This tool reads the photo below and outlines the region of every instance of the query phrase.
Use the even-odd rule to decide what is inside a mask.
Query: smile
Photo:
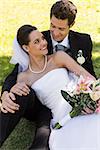
[[[47,47],[42,48],[44,49],[40,49],[43,50],[47,50]]]

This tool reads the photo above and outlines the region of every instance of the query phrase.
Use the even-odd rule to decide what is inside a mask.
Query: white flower
[[[78,53],[77,57],[78,55],[77,60],[77,62],[82,65],[85,61],[85,57],[84,59],[82,50],[79,50]]]
[[[91,93],[90,94],[91,99],[95,101],[99,100],[100,98],[100,79],[96,80],[93,84],[93,89]]]
[[[90,92],[90,96],[92,100],[96,101],[100,99],[100,91],[95,91],[91,93]]]

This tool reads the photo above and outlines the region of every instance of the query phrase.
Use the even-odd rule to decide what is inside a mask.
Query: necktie
[[[72,56],[71,49],[68,48],[62,45],[58,44],[55,46],[55,50],[56,52],[59,51],[64,51],[71,56]]]
[[[55,46],[55,51],[67,51],[68,48],[62,45],[58,44]]]

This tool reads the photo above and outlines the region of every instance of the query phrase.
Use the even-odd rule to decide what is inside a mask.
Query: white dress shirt
[[[51,38],[53,46],[53,52],[55,52],[55,46],[59,44],[60,45],[67,47],[69,50],[70,47],[68,37],[68,35],[65,37],[63,41],[59,43],[53,39],[52,35],[51,34]]]

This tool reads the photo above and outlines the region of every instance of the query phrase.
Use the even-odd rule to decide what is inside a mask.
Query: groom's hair
[[[28,25],[24,25],[20,27],[17,32],[17,40],[19,44],[21,47],[22,49],[22,45],[25,45],[23,44],[28,45],[29,41],[30,43],[29,34],[33,31],[38,29],[34,26]]]
[[[57,1],[56,4],[55,2],[51,8],[50,15],[50,19],[51,19],[53,15],[58,19],[62,19],[63,20],[68,19],[68,24],[70,27],[71,23],[72,25],[76,17],[77,11],[77,9],[75,5],[70,1],[64,0],[60,0],[62,1]]]

